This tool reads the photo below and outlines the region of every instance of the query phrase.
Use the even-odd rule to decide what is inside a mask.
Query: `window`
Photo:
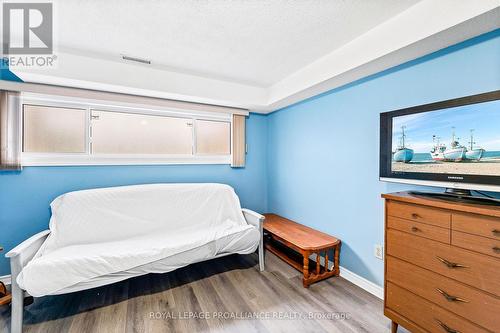
[[[28,152],[47,153],[51,152],[64,153],[85,153],[86,149],[85,145],[86,141],[86,109],[73,109],[52,107],[48,107],[33,105],[24,105],[23,108],[24,119],[23,123],[24,127],[23,132],[23,151]]]
[[[231,164],[231,142],[232,115],[224,113],[193,112],[192,113],[117,106],[107,106],[88,104],[82,102],[74,103],[29,99],[25,99],[22,103],[23,110],[22,117],[22,161],[23,165],[86,165],[101,164],[110,165],[117,164]]]
[[[226,155],[230,154],[230,140],[226,140],[230,135],[230,123],[228,122],[197,120],[196,123],[196,138],[197,154],[222,154]]]
[[[188,119],[160,116],[102,111],[97,111],[93,110],[91,117],[92,124],[91,149],[93,154],[191,154],[193,143],[192,120]],[[229,142],[229,133],[224,139]]]

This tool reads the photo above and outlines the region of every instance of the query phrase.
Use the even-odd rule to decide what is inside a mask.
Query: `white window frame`
[[[71,100],[67,98],[27,93],[22,93],[20,100],[19,124],[20,128],[19,133],[21,162],[23,166],[75,166],[98,165],[162,165],[197,164],[231,164],[232,158],[232,137],[233,131],[232,114],[227,113],[178,110],[173,108],[162,108],[120,103],[120,104],[103,103],[99,101],[78,99]],[[147,115],[164,116],[192,119],[193,123],[193,132],[192,154],[91,154],[91,110],[111,112],[130,113]],[[23,151],[24,147],[23,119],[24,113],[23,104],[42,106],[66,108],[86,109],[86,127],[85,131],[86,149],[85,153],[32,153]],[[230,126],[230,155],[196,155],[196,120],[207,120],[227,122]]]

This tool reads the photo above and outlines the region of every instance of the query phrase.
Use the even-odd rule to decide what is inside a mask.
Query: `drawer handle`
[[[442,295],[446,298],[447,301],[454,302],[460,302],[469,303],[469,301],[459,297],[453,296],[451,295],[439,288],[435,289]]]
[[[417,219],[422,217],[420,215],[416,213],[412,213],[411,216],[412,218]]]
[[[460,333],[460,331],[453,329],[448,326],[439,320],[437,319],[435,319],[440,326],[448,333]]]
[[[469,268],[469,266],[467,266],[460,264],[451,262],[445,259],[438,256],[436,256],[436,260],[437,259],[447,266],[449,268]]]
[[[497,246],[495,246],[491,249],[496,253],[500,253],[500,248]]]
[[[420,231],[420,229],[414,226],[412,226],[411,230],[412,232],[416,232]]]
[[[493,235],[498,236],[500,237],[500,230],[496,229],[495,229],[493,230],[492,231]]]

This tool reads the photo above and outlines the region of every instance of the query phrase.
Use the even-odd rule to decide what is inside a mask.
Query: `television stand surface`
[[[448,201],[462,203],[466,203],[486,205],[500,206],[500,199],[490,198],[489,197],[473,196],[469,190],[464,190],[446,189],[446,192],[430,192],[414,191],[410,191],[407,193],[417,196],[428,197],[442,199]]]

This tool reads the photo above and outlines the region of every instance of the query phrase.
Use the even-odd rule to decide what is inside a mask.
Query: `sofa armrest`
[[[26,265],[34,256],[40,248],[50,233],[50,230],[45,230],[32,236],[17,246],[6,254],[5,256],[10,259],[11,273],[11,281],[13,287],[17,285],[16,281],[17,277],[22,270]]]
[[[35,255],[42,245],[50,233],[50,230],[45,230],[34,235],[23,242],[7,253],[6,257],[10,259],[11,275],[12,307],[11,314],[11,333],[18,333],[22,332],[23,313],[24,297],[28,295],[21,288],[17,283],[17,279],[22,270]]]
[[[260,230],[265,219],[266,218],[262,215],[251,210],[243,208],[242,211],[245,218],[247,222],[248,223],[256,227]]]
[[[30,260],[35,253],[36,253],[50,233],[50,230],[44,230],[32,236],[8,252],[5,256],[8,258],[12,258],[20,255],[27,256],[31,256]]]
[[[264,271],[265,268],[264,263],[264,245],[263,238],[264,234],[263,229],[263,224],[266,217],[253,211],[248,209],[242,209],[243,214],[248,224],[255,226],[259,230],[260,238],[258,250],[259,256],[259,267],[260,271]]]

